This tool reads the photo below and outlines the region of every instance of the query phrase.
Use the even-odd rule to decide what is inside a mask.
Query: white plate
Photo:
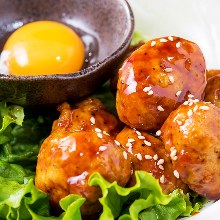
[[[170,36],[170,35],[182,37],[195,42],[199,45],[204,54],[206,61],[207,69],[220,69],[220,0],[128,0],[135,14],[136,28],[137,31],[142,34],[148,39],[165,36]],[[220,208],[220,200],[214,203],[210,202],[206,206],[199,214],[190,218],[190,220],[219,220],[220,218],[219,212]]]

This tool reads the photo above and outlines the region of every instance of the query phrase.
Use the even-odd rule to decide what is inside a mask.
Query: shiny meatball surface
[[[36,187],[49,194],[51,204],[54,209],[59,209],[59,200],[70,194],[79,194],[86,198],[86,201],[81,208],[82,215],[93,215],[101,210],[101,206],[97,199],[101,196],[101,190],[97,186],[88,186],[88,180],[91,174],[95,172],[99,172],[105,178],[110,182],[117,181],[119,185],[124,186],[129,180],[131,173],[131,163],[129,157],[124,157],[124,149],[117,145],[115,141],[115,137],[110,135],[111,131],[114,130],[117,120],[109,113],[104,113],[104,109],[98,109],[96,104],[101,102],[94,100],[87,100],[73,107],[66,103],[60,106],[59,109],[61,112],[60,118],[54,123],[53,129],[49,137],[45,139],[41,147],[38,157],[38,161],[36,171]],[[94,110],[94,104],[96,110],[95,115],[91,108]],[[95,121],[90,119],[95,117]]]
[[[103,104],[99,99],[89,98],[78,103],[71,107],[68,103],[61,104],[58,108],[60,115],[59,119],[54,122],[52,130],[53,131],[57,129],[59,130],[63,129],[63,130],[71,132],[80,131],[96,131],[98,128],[112,136],[116,136],[121,129],[121,123],[114,115],[107,111],[106,107]]]
[[[206,84],[206,67],[203,55],[199,47],[194,43],[178,37],[166,37],[152,40],[143,45],[128,57],[119,71],[119,78],[117,86],[118,87],[116,104],[117,110],[120,120],[129,126],[142,130],[153,132],[158,130],[171,112],[177,108],[183,101],[187,99],[187,95],[190,94],[201,100],[202,94]]]
[[[165,145],[166,150],[169,152],[177,175],[194,191],[208,199],[220,199],[220,109],[209,103],[194,100],[181,105],[178,109],[172,112],[162,127],[162,139]]]
[[[219,70],[219,74],[212,77],[208,79],[207,84],[205,90],[205,96],[204,100],[207,101],[208,101],[212,103],[216,106],[220,108],[220,72]]]
[[[134,170],[134,171],[139,170],[143,170],[150,173],[157,179],[158,179],[164,193],[169,193],[173,192],[173,190],[178,188],[182,189],[186,192],[188,188],[182,181],[174,176],[173,171],[173,166],[169,157],[169,154],[166,153],[163,143],[157,138],[145,132],[141,132],[130,128],[126,126],[118,135],[116,139],[122,144],[127,151],[131,158]],[[135,179],[133,175],[129,182],[129,185],[132,186],[135,184]]]

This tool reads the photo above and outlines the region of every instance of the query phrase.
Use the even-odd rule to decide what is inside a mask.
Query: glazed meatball
[[[180,178],[194,191],[208,199],[220,199],[220,109],[210,103],[202,102],[198,102],[198,100],[183,103],[176,111],[172,112],[162,127],[162,138],[166,149],[170,154],[175,171],[175,175]]]
[[[205,89],[205,96],[204,100],[207,101],[211,102],[212,103],[216,106],[220,108],[220,72],[219,70],[219,74],[212,77],[208,79],[206,88]]]
[[[114,127],[116,118],[113,123],[109,123],[114,116],[108,113],[104,114],[104,111],[95,106],[96,114],[94,115],[95,121],[90,118],[92,110],[91,104],[88,100],[78,105],[79,108],[71,110],[71,108],[67,103],[58,107],[61,111],[61,115],[54,125],[53,130],[48,138],[46,138],[41,147],[38,157],[36,172],[36,187],[41,190],[49,194],[51,205],[54,209],[59,210],[59,200],[70,194],[79,194],[86,198],[86,201],[81,208],[81,213],[86,216],[93,215],[97,213],[102,209],[98,199],[101,195],[101,190],[97,186],[88,186],[88,180],[91,174],[98,171],[105,179],[111,182],[116,181],[120,186],[125,186],[130,178],[131,172],[131,163],[129,158],[122,147],[118,146],[113,136],[109,135]],[[84,118],[81,122],[77,118],[78,113],[81,119]],[[80,122],[82,126],[80,130]],[[85,104],[88,102],[88,106]]]
[[[164,193],[169,193],[178,188],[182,189],[186,192],[188,188],[181,180],[176,178],[173,173],[173,167],[168,155],[165,150],[163,143],[157,138],[145,132],[141,132],[130,128],[126,126],[118,135],[116,139],[121,143],[130,155],[132,162],[134,171],[138,170],[142,170],[146,171],[150,173],[157,179],[158,179]],[[133,186],[135,183],[135,178],[133,174],[128,184],[129,186]]]
[[[206,83],[206,68],[203,55],[199,47],[194,43],[178,37],[167,37],[163,38],[157,39],[148,42],[138,49],[127,58],[119,72],[119,78],[117,86],[118,87],[116,105],[118,114],[121,121],[131,127],[150,132],[154,132],[158,130],[169,115],[174,110],[183,102],[187,99],[188,94],[192,95],[196,98],[201,99]]]
[[[116,136],[121,129],[121,122],[112,114],[108,112],[106,108],[103,104],[99,99],[90,98],[78,103],[71,107],[68,103],[64,103],[57,108],[60,113],[59,119],[55,121],[53,125],[52,130],[53,131],[57,129],[59,130],[63,129],[63,130],[71,132],[78,131],[95,131],[99,129],[112,136]]]

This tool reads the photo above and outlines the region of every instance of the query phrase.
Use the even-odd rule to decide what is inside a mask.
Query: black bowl
[[[91,45],[93,51],[96,56],[91,63],[80,71],[75,73],[35,76],[20,76],[4,75],[0,73],[0,100],[5,100],[12,103],[25,106],[44,105],[51,105],[63,102],[63,101],[79,99],[92,93],[111,76],[127,50],[131,41],[134,27],[134,18],[130,7],[126,0],[46,0],[9,0],[11,1],[0,0],[0,51],[1,51],[7,39],[14,30],[27,23],[39,20],[51,20],[61,22],[73,28],[82,36],[86,33],[91,37],[95,39],[97,46]]]

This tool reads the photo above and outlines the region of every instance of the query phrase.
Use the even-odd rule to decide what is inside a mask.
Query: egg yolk
[[[60,23],[52,21],[38,21],[27,24],[23,26],[17,30],[10,36],[5,45],[2,52],[7,52],[8,56],[6,62],[7,67],[10,74],[14,75],[31,76],[35,75],[58,74],[63,74],[77,71],[81,69],[84,62],[84,46],[79,36],[70,28]]]

